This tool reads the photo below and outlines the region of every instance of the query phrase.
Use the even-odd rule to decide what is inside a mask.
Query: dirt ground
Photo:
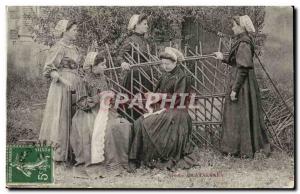
[[[188,170],[178,170],[174,172],[151,169],[141,168],[135,173],[129,173],[125,171],[119,172],[113,171],[108,174],[103,173],[101,178],[93,176],[89,173],[90,177],[75,178],[86,169],[83,168],[67,167],[58,164],[55,168],[55,187],[67,187],[75,188],[79,187],[92,188],[294,188],[294,159],[283,153],[275,152],[268,158],[258,154],[254,159],[243,159],[223,156],[215,151],[208,149],[199,150],[199,157],[198,166]],[[91,169],[86,172],[95,171],[95,169]]]

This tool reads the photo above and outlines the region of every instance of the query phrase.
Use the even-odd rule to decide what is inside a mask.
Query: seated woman
[[[116,110],[110,108],[106,109],[100,106],[101,98],[106,90],[107,93],[108,87],[103,71],[105,67],[106,58],[96,52],[91,52],[87,55],[84,66],[86,86],[88,93],[88,95],[78,97],[77,101],[78,109],[72,120],[71,142],[71,146],[75,155],[76,165],[84,164],[88,166],[92,164],[99,164],[106,169],[117,169],[123,167],[127,168],[128,162],[128,148],[129,136],[131,128],[131,124],[125,119],[120,117]]]
[[[177,97],[174,108],[170,107],[168,102],[162,110],[141,116],[134,124],[133,136],[131,141],[131,145],[129,153],[129,172],[135,172],[136,167],[142,163],[147,166],[152,168],[156,167],[160,169],[165,169],[172,170],[178,168],[186,169],[191,167],[195,164],[193,148],[190,137],[192,130],[192,121],[190,117],[186,106],[179,108],[178,98]],[[164,52],[159,55],[162,60],[162,66],[165,71],[157,85],[155,92],[164,95],[172,96],[174,94],[185,93],[189,93],[190,89],[190,82],[189,78],[180,67],[178,61],[183,59],[182,53],[176,49],[170,47],[166,47]]]

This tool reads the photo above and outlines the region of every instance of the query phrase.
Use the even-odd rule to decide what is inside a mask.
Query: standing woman
[[[148,31],[147,16],[145,15],[133,15],[130,20],[128,26],[129,35],[122,43],[120,47],[117,59],[122,68],[124,76],[122,85],[129,91],[132,91],[133,94],[147,92],[146,88],[151,91],[153,91],[153,86],[149,80],[142,74],[139,75],[138,70],[134,69],[130,70],[130,65],[126,59],[128,56],[132,56],[133,60],[137,63],[142,63],[147,61],[143,56],[139,54],[136,49],[132,49],[131,43],[135,45],[142,52],[144,56],[148,56],[148,47],[147,49],[148,42],[145,37],[145,35]],[[148,76],[151,77],[150,68],[142,68]],[[136,119],[140,116],[138,112],[134,111],[133,114],[134,119]],[[137,83],[132,80],[132,78],[138,81],[140,80],[143,87],[142,87]],[[126,113],[129,113],[128,109]]]
[[[43,72],[44,76],[51,79],[51,83],[48,94],[46,106],[44,112],[43,119],[39,136],[39,139],[42,144],[50,145],[55,148],[54,155],[54,161],[67,161],[68,155],[71,119],[71,90],[76,91],[76,95],[82,95],[86,92],[83,86],[83,82],[78,73],[79,62],[80,60],[78,49],[71,43],[76,39],[77,31],[77,25],[75,22],[71,22],[67,20],[60,20],[55,28],[57,31],[61,32],[62,37],[50,50],[46,60]]]
[[[231,48],[231,50],[228,58],[224,59],[223,55],[219,52],[215,53],[218,59],[232,66],[229,78],[229,83],[227,93],[225,98],[225,102],[223,122],[223,132],[221,144],[221,151],[226,154],[231,154],[236,156],[253,158],[255,153],[261,150],[268,156],[270,152],[270,147],[266,132],[262,111],[262,106],[259,88],[255,75],[253,59],[255,49],[253,40],[249,35],[249,33],[254,33],[255,29],[251,20],[247,14],[243,16],[235,16],[232,20],[232,29],[234,33],[235,41]]]

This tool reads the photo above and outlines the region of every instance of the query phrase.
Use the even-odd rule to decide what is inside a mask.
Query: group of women
[[[177,110],[175,105],[175,109],[161,109],[140,116],[135,111],[133,115],[135,122],[131,123],[113,107],[101,106],[106,103],[110,104],[113,100],[113,94],[109,89],[103,70],[105,69],[106,59],[105,53],[89,52],[82,65],[78,49],[71,43],[76,39],[77,29],[77,24],[66,20],[60,20],[55,29],[61,33],[62,37],[50,50],[45,63],[44,74],[51,82],[39,137],[40,143],[50,145],[54,148],[54,160],[58,162],[64,162],[70,159],[70,149],[76,160],[75,167],[80,165],[102,167],[106,169],[121,169],[125,168],[130,172],[135,172],[136,168],[142,165],[152,168],[156,168],[172,170],[177,168],[186,169],[196,165],[197,159],[191,139],[192,127],[192,121],[187,108]],[[223,120],[223,129],[222,140],[220,149],[222,153],[243,157],[253,157],[256,152],[262,151],[269,155],[270,149],[264,125],[259,89],[254,72],[253,58],[255,49],[250,33],[255,32],[251,19],[246,15],[232,17],[232,29],[234,33],[234,41],[229,56],[225,58],[222,53],[216,52],[215,57],[232,66],[229,78],[228,91],[225,98],[225,106]],[[178,49],[167,47],[159,54],[164,72],[154,89],[145,75],[149,73],[145,67],[145,74],[140,75],[130,67],[126,56],[131,55],[133,60],[139,63],[145,62],[143,55],[132,53],[131,44],[138,45],[140,52],[145,53],[149,52],[148,43],[144,36],[148,30],[147,17],[143,15],[133,15],[129,21],[128,28],[130,35],[123,42],[119,48],[117,60],[123,71],[123,87],[125,91],[132,91],[133,94],[151,92],[161,94],[189,93],[191,89],[191,78],[179,67],[184,56]],[[143,87],[141,91],[135,89],[136,83],[132,81],[136,78],[141,80]],[[106,92],[112,93],[111,98],[102,98]],[[75,103],[77,111],[72,115],[72,107]],[[84,69],[84,76],[78,73],[79,68]]]

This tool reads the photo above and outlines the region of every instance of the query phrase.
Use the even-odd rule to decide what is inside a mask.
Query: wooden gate
[[[219,60],[215,59],[213,54],[204,54],[200,41],[193,49],[185,44],[183,52],[186,58],[180,64],[186,74],[192,78],[192,88],[194,93],[196,93],[196,103],[199,108],[195,109],[189,109],[189,113],[193,120],[193,128],[192,139],[194,144],[200,146],[210,146],[219,149],[220,139],[222,128],[222,117],[227,77],[230,67]],[[282,144],[280,136],[291,126],[293,131],[293,113],[290,106],[288,106],[286,101],[281,95],[268,74],[265,68],[256,63],[256,68],[262,70],[264,76],[260,78],[267,84],[261,84],[263,96],[263,107],[268,133],[270,137],[272,145],[279,150],[285,150],[286,147]],[[154,87],[158,81],[162,73],[159,67],[160,61],[158,57],[159,50],[155,46],[155,50],[152,54],[148,48],[148,52],[143,52],[139,50],[139,46],[132,43],[131,54],[126,53],[124,57],[131,66],[131,75],[133,75],[132,70],[136,69],[140,75],[138,80],[131,78],[132,82],[136,85],[135,89],[138,91],[147,90],[142,84],[141,79],[141,75],[145,76],[146,78]],[[116,65],[110,53],[108,44],[106,45],[109,61],[109,66],[105,72],[112,90],[117,93],[124,91],[133,95],[133,91],[129,91],[122,87],[120,78],[121,70],[120,64]],[[215,51],[221,51],[226,53],[230,48],[231,40],[225,41],[220,37],[218,47]],[[133,123],[132,112],[128,114],[125,111],[121,110]],[[146,74],[145,67],[150,69],[151,75]],[[147,59],[145,63],[140,63],[139,58]],[[138,61],[133,59],[135,54],[138,54]],[[133,108],[141,114],[141,110]],[[288,101],[292,102],[291,97]]]

